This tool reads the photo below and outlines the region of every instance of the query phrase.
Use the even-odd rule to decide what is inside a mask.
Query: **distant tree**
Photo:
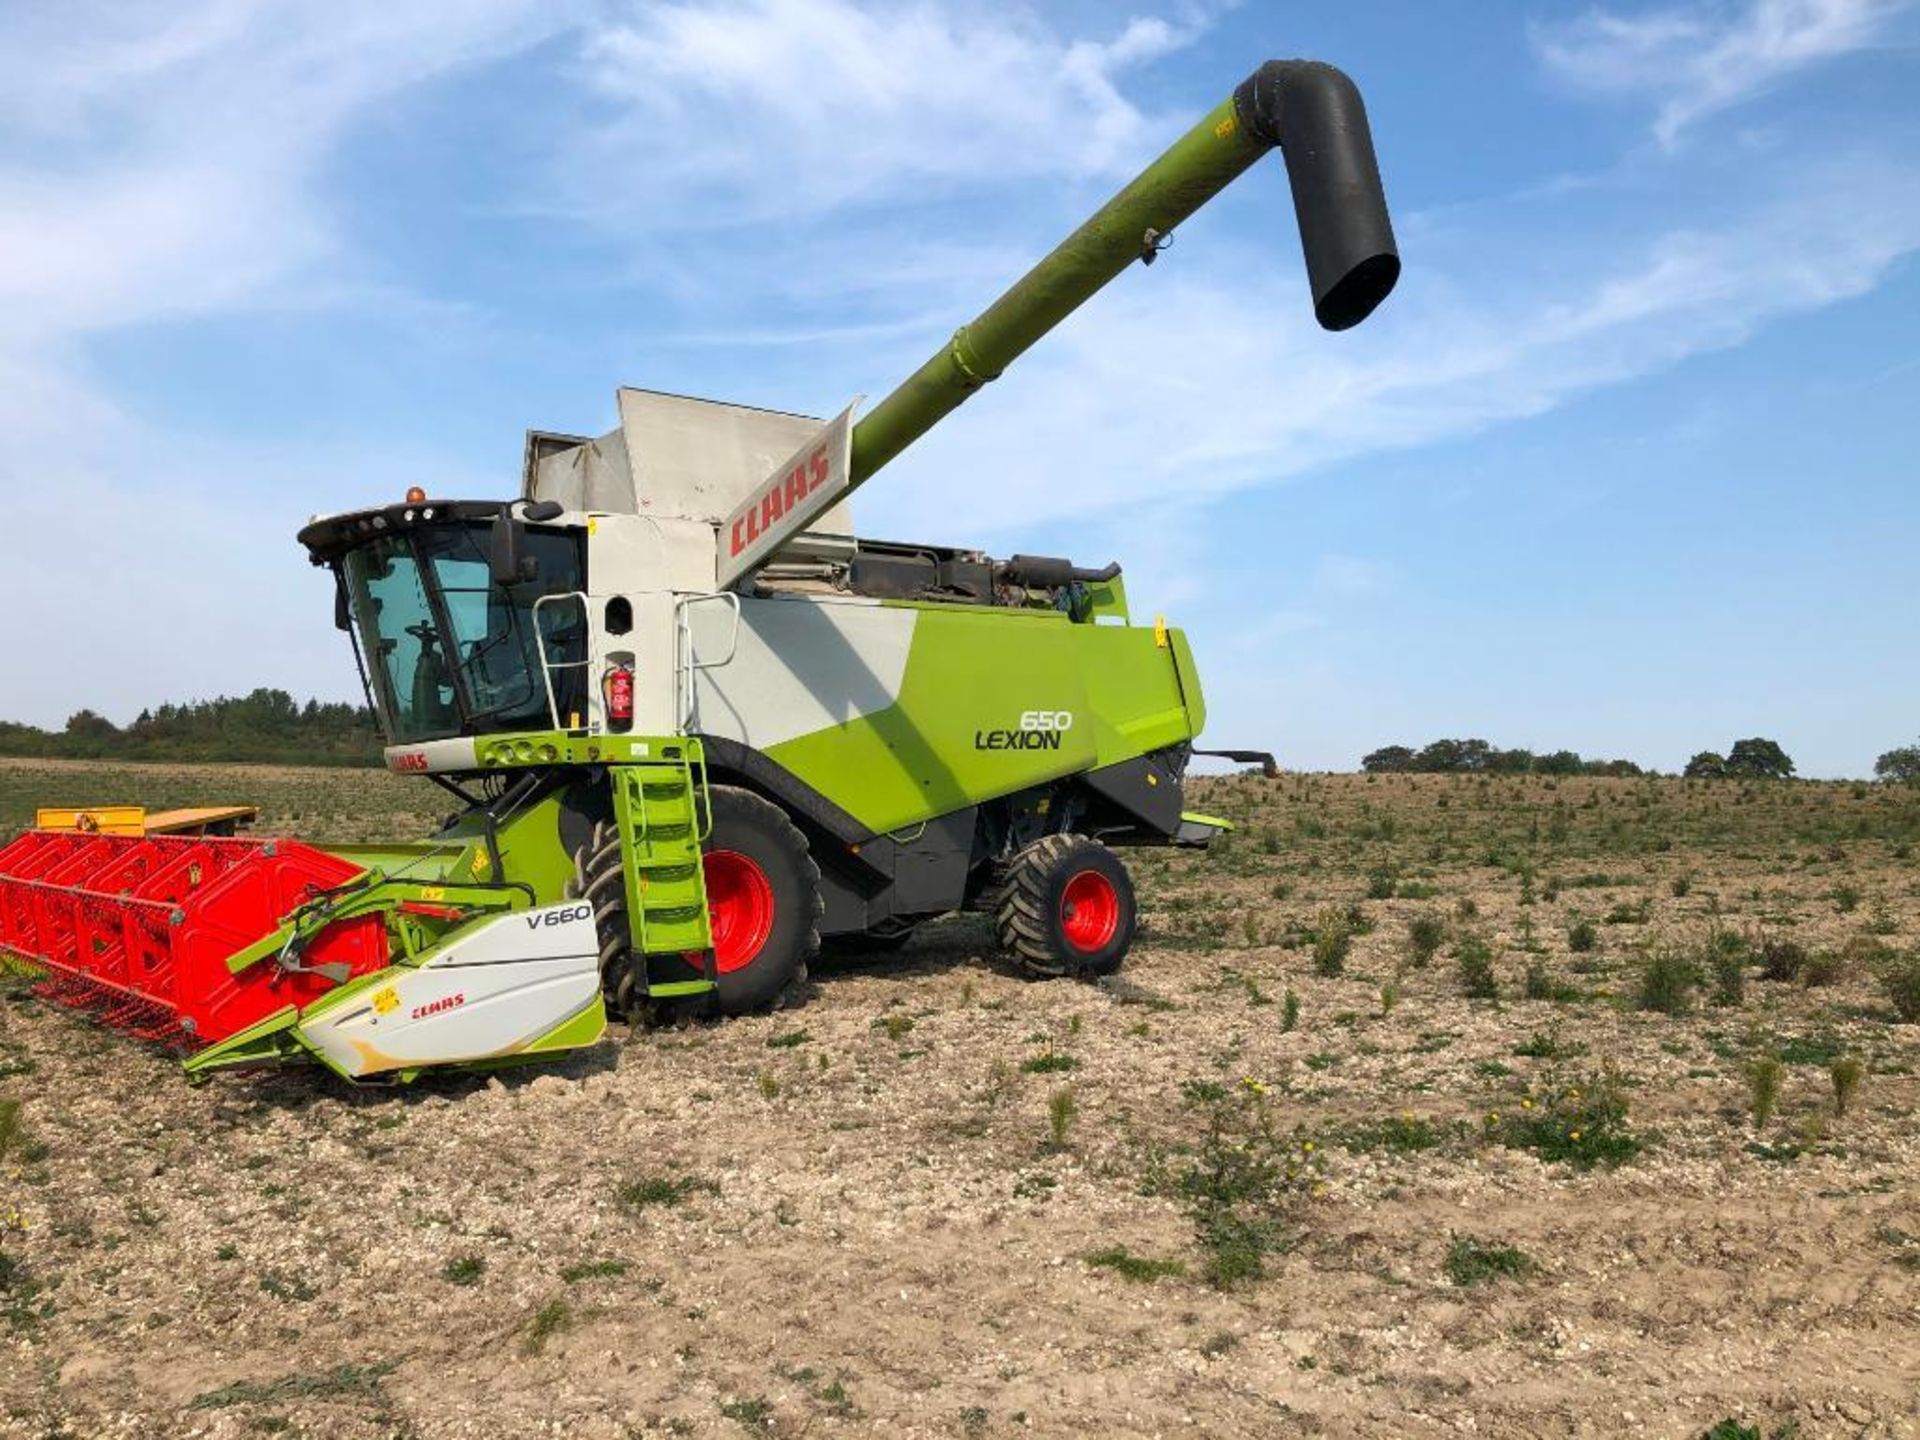
[[[1536,760],[1534,768],[1539,773],[1553,775],[1575,775],[1581,773],[1585,763],[1577,752],[1562,749],[1540,756]]]
[[[1414,768],[1423,772],[1440,773],[1480,773],[1487,769],[1494,749],[1485,739],[1441,739],[1426,745],[1416,756]]]
[[[1695,754],[1688,762],[1683,772],[1685,778],[1724,778],[1727,774],[1727,762],[1725,757],[1718,752],[1702,751]]]
[[[1371,773],[1402,773],[1412,769],[1416,754],[1411,748],[1399,745],[1391,745],[1377,749],[1363,757],[1361,764],[1363,771]]]
[[[1794,774],[1795,764],[1778,743],[1770,739],[1756,737],[1737,741],[1729,752],[1725,764],[1725,771],[1728,776],[1741,778],[1784,779]]]
[[[81,740],[109,739],[119,735],[119,730],[109,720],[90,709],[82,709],[69,716],[65,725],[65,734]]]
[[[1875,763],[1875,773],[1878,778],[1891,783],[1920,784],[1920,743],[1891,750],[1879,756]]]

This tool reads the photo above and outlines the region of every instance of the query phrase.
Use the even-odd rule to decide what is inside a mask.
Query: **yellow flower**
[[[1530,1110],[1533,1106],[1531,1099],[1523,1099],[1521,1103],[1523,1109]]]
[[[1314,1143],[1306,1140],[1303,1144],[1303,1152],[1312,1153],[1315,1148]]]
[[[1490,1123],[1496,1123],[1500,1121],[1500,1116],[1498,1112],[1490,1112],[1487,1118]]]
[[[1572,1130],[1569,1137],[1572,1141],[1577,1141],[1581,1138],[1582,1132],[1578,1130]]]

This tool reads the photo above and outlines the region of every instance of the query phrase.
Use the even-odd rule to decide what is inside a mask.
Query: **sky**
[[[292,539],[308,514],[398,499],[410,485],[475,499],[515,493],[523,430],[604,431],[622,383],[830,416],[856,394],[882,395],[1265,58],[1316,57],[1346,68],[1365,93],[1406,268],[1398,290],[1365,326],[1335,336],[1314,327],[1280,161],[1265,161],[1182,226],[1160,264],[1127,272],[856,497],[861,532],[1124,564],[1137,620],[1164,613],[1195,639],[1216,746],[1270,748],[1291,768],[1352,768],[1373,747],[1457,734],[1678,768],[1693,751],[1770,735],[1812,776],[1869,774],[1875,755],[1920,735],[1913,623],[1920,598],[1920,0],[1687,0],[1595,6],[1431,0],[1338,7],[1279,0],[333,0],[25,0],[0,8],[0,543],[14,604],[0,676],[0,717],[54,726],[83,705],[125,722],[145,705],[278,685],[301,696],[359,697],[350,650],[331,626],[331,588]]]

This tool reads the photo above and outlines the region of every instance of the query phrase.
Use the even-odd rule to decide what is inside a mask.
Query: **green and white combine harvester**
[[[1103,975],[1120,966],[1136,930],[1135,896],[1118,847],[1205,845],[1224,823],[1184,811],[1183,775],[1197,751],[1205,706],[1188,641],[1179,629],[1131,623],[1119,564],[1086,569],[1068,560],[855,538],[848,496],[1134,261],[1151,263],[1176,226],[1272,148],[1285,157],[1318,322],[1337,331],[1362,321],[1392,288],[1400,270],[1361,98],[1345,74],[1316,62],[1267,63],[863,418],[818,419],[624,388],[618,428],[597,438],[530,433],[519,498],[503,502],[427,498],[315,519],[298,538],[338,582],[336,624],[352,638],[393,771],[421,775],[457,796],[459,812],[421,843],[322,850],[293,841],[65,828],[30,830],[0,852],[0,945],[45,974],[47,990],[141,1033],[186,1044],[188,1074],[314,1058],[351,1080],[410,1080],[429,1068],[523,1063],[597,1042],[608,1019],[766,1010],[794,992],[824,937],[845,949],[896,947],[928,919],[969,908],[993,914],[1001,944],[1034,975]]]

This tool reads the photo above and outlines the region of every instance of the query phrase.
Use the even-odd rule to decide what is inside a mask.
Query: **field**
[[[1029,984],[993,957],[980,918],[946,921],[882,963],[827,956],[801,1009],[721,1025],[625,1036],[553,1072],[355,1093],[314,1073],[229,1077],[195,1091],[162,1058],[11,987],[1,1004],[0,1195],[1,1433],[20,1436],[1059,1435],[1902,1436],[1920,1434],[1920,1023],[1920,908],[1920,792],[1846,784],[1297,776],[1204,781],[1195,800],[1242,825],[1222,852],[1136,856],[1147,929],[1119,982]],[[42,801],[258,801],[267,828],[329,840],[406,837],[444,806],[430,786],[375,774],[267,769],[68,769],[0,764],[0,836]]]

